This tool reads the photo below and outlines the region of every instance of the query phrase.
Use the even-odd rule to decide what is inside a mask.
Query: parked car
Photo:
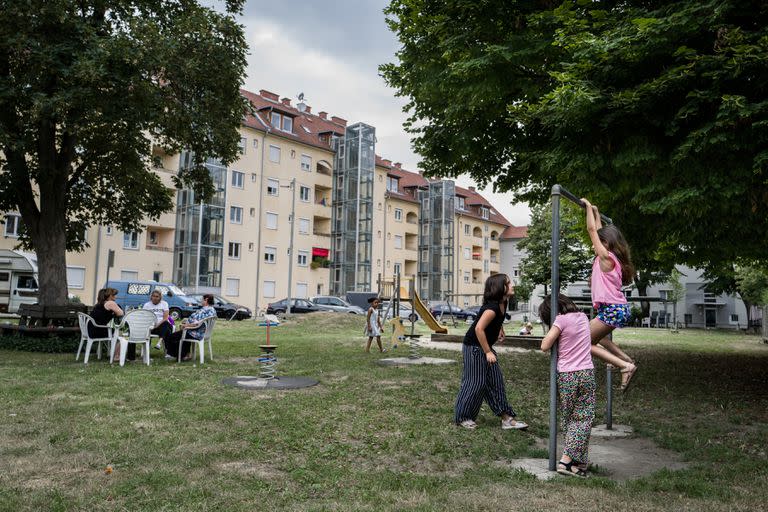
[[[414,312],[411,304],[407,302],[401,301],[399,307],[399,316],[402,321],[410,321],[410,315]],[[393,318],[393,310],[390,308],[388,312],[389,302],[382,302],[381,309],[382,315],[386,314],[386,320]],[[416,318],[417,321],[421,319],[417,313]]]
[[[321,311],[321,309],[307,299],[291,299],[291,313],[307,313]],[[287,312],[288,298],[268,304],[267,310],[267,314],[281,314]]]
[[[214,295],[214,301],[213,306],[217,313],[217,317],[230,320],[240,320],[252,318],[252,311],[246,307],[232,302],[218,295]],[[200,294],[190,295],[202,304],[202,295]]]
[[[174,284],[151,281],[131,281],[108,281],[105,286],[116,289],[118,293],[116,300],[117,304],[124,310],[140,308],[150,300],[150,294],[155,290],[159,290],[163,296],[163,300],[169,304],[169,315],[175,320],[188,317],[196,310],[201,307],[201,303],[193,297],[187,295]]]
[[[474,316],[472,316],[472,321],[476,318],[479,313],[481,306],[477,305],[473,306],[470,306],[463,309]],[[504,321],[505,323],[510,321],[511,319],[511,314],[508,312],[506,312]]]
[[[477,313],[469,312],[454,304],[450,304],[450,308],[445,302],[439,302],[431,304],[430,308],[431,314],[437,319],[444,317],[450,317],[452,313],[454,318],[459,319],[473,321]]]
[[[330,296],[317,296],[310,298],[310,301],[321,309],[321,310],[356,314],[365,314],[366,310],[358,306],[353,305],[338,297]]]

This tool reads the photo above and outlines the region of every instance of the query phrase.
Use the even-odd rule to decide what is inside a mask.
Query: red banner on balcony
[[[315,256],[327,258],[329,255],[329,249],[313,247],[312,252],[312,256],[315,257]]]

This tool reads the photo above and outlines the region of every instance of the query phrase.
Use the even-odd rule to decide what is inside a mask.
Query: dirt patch
[[[260,479],[267,480],[285,480],[289,476],[284,472],[266,464],[244,461],[232,461],[216,465],[218,469],[223,472],[234,472],[245,475],[254,476]]]

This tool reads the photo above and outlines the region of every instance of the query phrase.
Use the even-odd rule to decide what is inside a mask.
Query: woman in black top
[[[115,301],[118,291],[113,288],[104,288],[99,291],[97,297],[97,304],[92,308],[90,316],[92,317],[96,324],[103,326],[108,325],[113,319],[124,316],[122,310]],[[103,327],[97,327],[89,322],[88,329],[90,338],[105,338],[109,336],[107,328]],[[133,348],[133,359],[135,359],[135,345],[130,344],[126,355],[131,356],[131,348]]]
[[[483,304],[474,322],[467,332],[463,342],[463,372],[461,385],[457,398],[455,410],[455,423],[469,429],[477,428],[476,419],[484,398],[494,413],[501,418],[501,429],[526,429],[528,424],[514,419],[516,414],[507,402],[503,375],[497,361],[497,356],[492,347],[496,341],[503,338],[503,322],[507,301],[512,294],[513,288],[508,276],[504,274],[496,274],[486,279]]]

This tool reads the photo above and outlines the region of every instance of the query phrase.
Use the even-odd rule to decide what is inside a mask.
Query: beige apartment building
[[[213,159],[206,164],[218,189],[210,203],[200,204],[191,190],[176,190],[176,207],[138,233],[122,233],[109,226],[92,227],[86,235],[90,245],[84,252],[67,254],[68,290],[86,303],[93,303],[98,289],[109,279],[170,281],[189,291],[213,292],[242,305],[257,309],[289,295],[300,298],[329,293],[339,295],[354,290],[375,290],[378,277],[416,276],[418,292],[426,299],[451,299],[463,306],[480,302],[484,279],[500,270],[500,235],[509,224],[476,190],[457,187],[449,180],[431,180],[375,155],[375,128],[361,123],[348,126],[346,120],[323,112],[314,113],[304,102],[293,106],[291,100],[262,89],[258,94],[242,91],[254,106],[254,115],[247,115],[241,128],[241,158],[226,169]],[[153,155],[159,163],[153,169],[168,187],[172,187],[171,177],[190,160],[190,154],[170,155],[155,146]],[[14,248],[20,223],[17,215],[10,211],[6,216],[0,248]],[[113,266],[108,268],[109,252],[114,251]]]

